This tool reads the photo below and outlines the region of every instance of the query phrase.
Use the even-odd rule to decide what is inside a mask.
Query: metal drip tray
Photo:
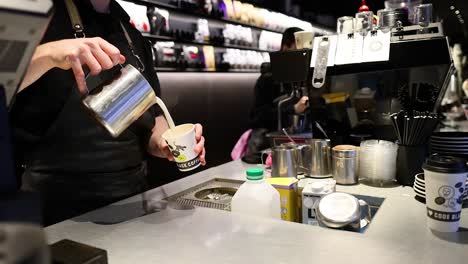
[[[183,205],[191,205],[201,207],[211,208],[229,211],[231,210],[231,200],[237,190],[244,181],[216,178],[195,186],[164,199],[168,201],[173,201]]]
[[[204,189],[199,191],[194,194],[197,199],[208,201],[224,203],[229,203],[236,192],[238,188],[215,187],[214,188]]]

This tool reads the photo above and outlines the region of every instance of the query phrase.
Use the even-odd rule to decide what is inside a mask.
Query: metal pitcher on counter
[[[300,174],[304,174],[308,175],[310,160],[311,154],[310,155],[311,150],[311,146],[309,144],[301,143],[290,142],[288,143],[284,143],[280,145],[284,146],[295,149],[293,150],[296,162],[297,173]]]
[[[92,90],[88,96],[83,100],[83,104],[93,113],[95,117],[109,132],[113,137],[117,137],[153,105],[157,102],[157,98],[153,89],[142,74],[135,68],[132,65],[128,64],[121,68],[120,72],[96,88]]]
[[[283,145],[272,147],[272,168],[271,177],[297,177],[297,159],[296,148],[292,146],[283,144]]]
[[[307,161],[304,165],[307,171],[306,175],[313,177],[322,178],[331,177],[331,160],[330,139],[309,139],[305,142],[310,145],[310,151],[306,152],[307,156],[303,160]]]
[[[308,176],[322,178],[331,177],[331,164],[330,143],[330,139],[310,139],[302,144],[292,142],[273,147],[272,152],[272,177],[296,177],[298,173],[302,173]]]

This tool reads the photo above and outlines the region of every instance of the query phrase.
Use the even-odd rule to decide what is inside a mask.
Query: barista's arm
[[[91,74],[97,74],[103,70],[109,69],[120,63],[124,63],[125,58],[116,47],[99,37],[91,38],[67,39],[45,43],[38,46],[35,51],[24,78],[19,88],[19,92],[33,83],[51,69],[57,67],[66,70],[72,69],[76,79],[78,87],[82,93],[86,93],[86,87],[85,76],[82,65],[87,65]]]
[[[152,134],[148,146],[148,152],[152,155],[157,157],[166,158],[169,160],[173,160],[174,159],[169,149],[167,144],[163,138],[162,139],[162,134],[169,128],[168,124],[163,115],[156,116],[155,125],[152,130]],[[195,129],[196,139],[197,143],[194,149],[195,153],[200,154],[199,157],[202,165],[206,165],[205,156],[205,150],[204,146],[205,140],[203,136],[203,128],[200,124],[196,124]]]
[[[309,106],[309,97],[307,96],[303,96],[299,99],[295,98],[285,103],[282,108],[282,112],[288,115],[305,113],[304,112]]]

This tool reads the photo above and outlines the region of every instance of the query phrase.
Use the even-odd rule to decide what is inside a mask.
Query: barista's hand
[[[200,161],[203,166],[206,165],[205,154],[206,156],[205,146],[204,148],[205,142],[205,138],[202,136],[203,132],[203,128],[201,124],[195,124],[195,135],[197,143],[197,144],[194,149],[195,153],[199,155],[199,157]]]
[[[169,128],[167,122],[163,116],[157,116],[156,119],[156,124],[154,128],[153,127],[153,132],[149,142],[148,148],[148,152],[152,155],[158,157],[165,158],[173,162],[174,158],[166,142],[161,135]],[[202,165],[206,165],[205,154],[205,147],[204,149],[205,140],[203,136],[203,127],[199,124],[195,124],[195,135],[197,143],[194,149],[195,153],[199,155],[199,158]]]
[[[307,96],[303,96],[294,106],[295,113],[300,114],[298,113],[303,113],[307,108],[309,105],[309,98]]]
[[[85,74],[82,65],[86,65],[89,69],[91,74],[99,74],[102,70],[106,70],[111,68],[118,64],[121,64],[125,62],[125,58],[116,47],[99,37],[95,37],[93,38],[86,38],[68,39],[46,43],[44,46],[47,50],[53,66],[66,70],[72,69],[79,89],[81,93],[86,93],[87,91],[85,79]]]
[[[90,70],[91,74],[97,74],[104,69],[109,69],[119,63],[124,63],[125,59],[117,48],[101,38],[90,38],[68,39],[45,43],[37,47],[33,55],[25,75],[19,89],[21,91],[36,81],[49,70],[56,67],[66,70],[72,69],[79,89],[81,93],[86,93],[87,89],[86,87],[85,76],[82,65],[86,65]]]

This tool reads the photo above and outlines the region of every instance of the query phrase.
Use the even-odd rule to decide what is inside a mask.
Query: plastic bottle
[[[261,168],[251,168],[246,171],[246,182],[242,184],[233,197],[231,204],[231,211],[234,213],[238,213],[253,216],[276,219],[281,220],[280,196],[277,190],[270,184],[264,180],[263,171]]]

